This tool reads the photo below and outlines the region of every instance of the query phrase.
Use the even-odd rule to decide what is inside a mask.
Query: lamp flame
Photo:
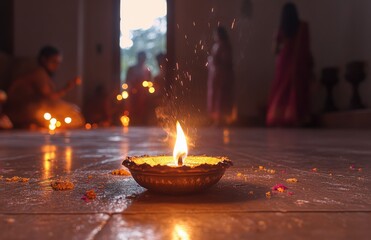
[[[177,135],[175,143],[173,152],[173,156],[174,160],[177,165],[183,165],[183,163],[186,158],[188,153],[188,149],[185,135],[181,127],[179,122],[177,120],[176,127],[177,131]]]

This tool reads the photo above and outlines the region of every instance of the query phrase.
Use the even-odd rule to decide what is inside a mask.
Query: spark
[[[231,29],[233,29],[235,24],[235,20],[237,19],[234,19],[231,25]]]

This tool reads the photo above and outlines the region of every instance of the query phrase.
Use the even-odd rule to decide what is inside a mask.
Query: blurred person
[[[143,86],[143,82],[147,81],[151,81],[152,77],[151,72],[146,63],[146,54],[143,50],[137,53],[137,63],[129,68],[127,72],[126,78],[126,82],[128,85],[129,92],[129,96],[127,100],[128,105],[128,109],[131,121],[135,125],[144,125],[148,124],[149,104],[149,95],[148,88]]]
[[[78,107],[72,104],[66,102],[61,99],[66,93],[81,83],[81,79],[77,77],[69,81],[62,89],[56,90],[53,82],[53,78],[57,71],[62,61],[62,54],[58,49],[52,46],[45,46],[39,51],[38,58],[38,67],[32,71],[17,78],[11,85],[8,91],[8,101],[6,105],[6,112],[13,123],[16,127],[28,128],[32,126],[41,127],[45,127],[50,124],[44,117],[44,113],[50,113],[52,117],[62,122],[66,117],[70,117],[73,121],[67,127],[78,127],[83,125],[84,120]]]
[[[276,55],[275,75],[270,90],[266,120],[267,126],[288,127],[297,127],[305,125],[309,122],[310,106],[309,108],[310,95],[309,97],[310,82],[312,75],[312,68],[313,64],[310,49],[308,24],[300,20],[298,14],[296,6],[292,3],[287,3],[283,6],[279,29],[275,39],[273,49]]]
[[[153,81],[157,96],[164,96],[166,93],[167,86],[166,75],[166,55],[163,53],[158,53],[156,56],[156,60],[158,65],[159,71],[159,73],[154,77],[154,81]]]
[[[153,96],[150,109],[151,115],[150,119],[152,123],[158,122],[157,121],[157,115],[158,111],[162,111],[162,109],[160,109],[164,107],[164,102],[167,96],[168,84],[166,78],[166,56],[164,53],[160,53],[156,55],[156,60],[158,65],[159,71],[159,73],[154,77],[153,86],[155,90],[155,92]]]
[[[209,117],[213,125],[222,125],[231,123],[234,104],[234,76],[232,54],[232,48],[227,31],[223,26],[218,26],[213,35],[215,42],[211,50],[211,54],[208,58],[208,71],[207,94],[207,109]]]
[[[104,85],[98,85],[95,89],[93,94],[84,105],[84,116],[87,122],[91,124],[97,124],[98,126],[105,127],[111,126],[112,122],[112,116],[113,112],[112,107],[112,97],[107,91]]]

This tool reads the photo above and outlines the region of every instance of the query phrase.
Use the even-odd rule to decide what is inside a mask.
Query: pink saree
[[[296,35],[289,39],[285,39],[281,33],[278,34],[277,41],[283,45],[276,59],[275,75],[272,84],[268,102],[266,121],[267,126],[290,127],[294,127],[301,126],[308,120],[310,112],[309,100],[309,85],[311,78],[311,73],[312,61],[309,43],[309,34],[308,25],[301,21],[299,29]]]

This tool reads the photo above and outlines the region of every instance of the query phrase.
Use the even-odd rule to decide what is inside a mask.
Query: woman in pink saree
[[[309,31],[307,23],[299,20],[298,14],[294,3],[288,3],[284,5],[281,18],[280,28],[275,40],[275,52],[277,55],[276,59],[275,76],[272,84],[268,102],[268,107],[266,119],[267,126],[286,127],[299,127],[308,124],[310,115],[309,94],[310,82],[312,74],[312,61],[309,40]]]

